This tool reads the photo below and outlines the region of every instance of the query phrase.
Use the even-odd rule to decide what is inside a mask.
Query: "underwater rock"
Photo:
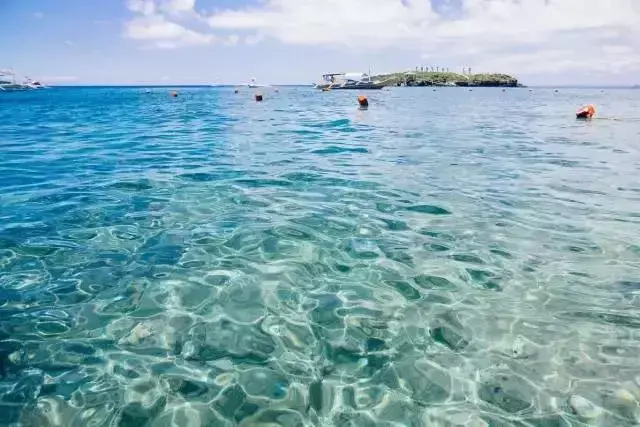
[[[602,410],[587,399],[579,395],[572,395],[568,401],[569,406],[573,414],[574,414],[579,418],[584,421],[594,420],[602,414]]]

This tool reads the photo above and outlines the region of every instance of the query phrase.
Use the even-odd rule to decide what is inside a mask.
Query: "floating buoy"
[[[172,97],[178,97],[178,93],[176,91],[172,91],[171,94]]]
[[[239,92],[238,88],[237,90],[236,88],[234,91],[235,94],[238,94]]]
[[[363,95],[362,95],[358,97],[358,102],[360,107],[364,109],[367,108],[368,108],[369,105],[367,97]]]
[[[553,91],[556,93],[560,92],[556,89]]]
[[[576,118],[579,119],[589,119],[594,117],[596,113],[596,110],[594,105],[592,103],[588,105],[580,108],[576,113]]]
[[[255,99],[258,103],[259,102],[263,101],[263,95],[261,94],[255,94]]]

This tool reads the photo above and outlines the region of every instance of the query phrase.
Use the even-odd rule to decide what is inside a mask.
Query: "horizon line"
[[[155,87],[159,88],[170,87],[208,87],[212,88],[221,87],[225,88],[236,87],[246,87],[246,84],[221,84],[199,83],[113,83],[67,83],[63,84],[47,84],[47,86],[59,88],[86,87]],[[640,86],[636,84],[613,85],[611,84],[580,84],[576,85],[568,84],[555,84],[549,83],[547,84],[536,84],[528,85],[519,88],[605,88],[628,89],[636,89]],[[264,86],[260,88],[277,87],[312,87],[312,83],[283,83]],[[396,87],[394,84],[387,87]],[[513,86],[512,89],[518,89]]]

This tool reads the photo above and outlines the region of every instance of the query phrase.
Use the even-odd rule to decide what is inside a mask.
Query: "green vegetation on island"
[[[412,71],[378,75],[374,79],[383,81],[389,85],[404,86],[473,86],[496,87],[519,87],[518,80],[510,75],[502,74],[464,74],[452,72],[426,71]]]

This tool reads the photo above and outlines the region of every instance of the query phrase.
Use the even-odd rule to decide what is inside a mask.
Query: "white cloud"
[[[450,2],[447,8],[434,8],[429,0],[264,0],[258,6],[221,10],[206,18],[213,29],[244,31],[250,35],[244,40],[270,37],[287,44],[332,46],[372,50],[382,48],[406,49],[430,57],[477,64],[481,68],[501,69],[511,66],[516,73],[533,69],[582,70],[640,70],[640,49],[640,0],[460,0],[460,7],[454,13]]]
[[[257,35],[250,35],[245,37],[245,43],[250,46],[259,44],[260,43],[264,40],[264,36],[259,34],[255,34]]]
[[[132,12],[136,12],[145,15],[153,15],[156,11],[156,3],[152,0],[127,0],[127,6]]]
[[[237,45],[240,41],[241,40],[240,36],[236,35],[237,34],[232,34],[227,37],[225,41],[225,44],[229,46],[233,46]]]
[[[34,18],[39,19],[41,19],[46,15],[42,12],[34,12],[33,15]]]
[[[75,43],[73,41],[69,40],[65,40],[66,41],[64,43],[68,46],[75,46]]]
[[[196,0],[127,0],[126,4],[128,9],[133,12],[134,12],[149,16],[161,12],[169,14],[177,14],[189,12],[193,12],[195,6]]]
[[[196,0],[165,0],[160,2],[160,8],[164,11],[170,13],[179,13],[190,12],[194,10]]]
[[[212,34],[205,34],[188,28],[167,18],[166,14],[175,14],[192,11],[196,0],[161,0],[157,3],[153,0],[127,0],[127,7],[137,15],[125,24],[125,35],[131,39],[151,42],[150,46],[163,49],[171,49],[186,46],[206,45],[215,41],[216,37]]]
[[[249,45],[256,44],[267,38],[294,45],[325,46],[371,52],[383,49],[406,50],[408,58],[420,58],[455,69],[463,65],[471,66],[477,71],[502,71],[514,73],[551,73],[578,70],[584,72],[640,72],[640,44],[640,0],[322,0],[259,0],[253,6],[228,8],[206,16],[196,13],[196,0],[126,0],[128,7],[136,16],[126,24],[125,34],[130,38],[147,42],[153,47],[168,48],[209,44],[215,42],[231,45],[242,43]],[[208,34],[191,29],[204,22],[221,35]]]
[[[213,28],[230,29],[253,30],[262,35],[273,37],[285,43],[313,45],[337,45],[370,47],[396,45],[408,40],[416,39],[417,31],[427,23],[438,18],[425,0],[376,0],[375,5],[369,0],[267,0],[263,7],[238,10],[226,10],[209,17],[208,22]]]
[[[204,45],[212,43],[215,39],[214,35],[201,33],[188,29],[181,25],[167,20],[163,15],[149,15],[135,18],[128,22],[125,30],[128,37],[136,40],[151,41],[155,47],[162,48],[174,48],[184,46]]]
[[[138,40],[162,40],[178,38],[181,36],[186,29],[180,25],[166,20],[164,17],[157,15],[150,15],[136,18],[127,23],[126,29],[128,37]]]

